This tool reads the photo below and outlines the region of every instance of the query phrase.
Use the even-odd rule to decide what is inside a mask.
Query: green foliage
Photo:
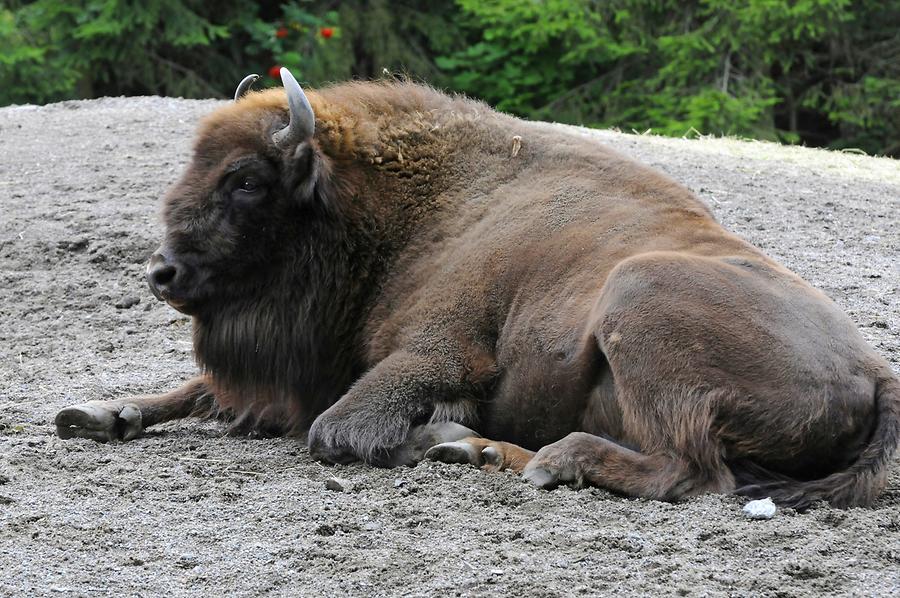
[[[707,134],[728,134],[841,147],[853,145],[871,153],[900,153],[900,113],[897,109],[900,74],[900,2],[833,0],[605,0],[548,0],[544,2],[521,2],[517,0],[459,0],[470,44],[437,62],[451,74],[451,85],[508,111],[529,117],[679,135],[696,131]]]
[[[264,64],[252,69],[266,75],[270,84],[280,84],[280,80],[276,72],[278,66],[287,66],[298,78],[309,80],[309,74],[324,62],[327,70],[328,59],[335,54],[327,47],[333,44],[332,38],[340,39],[340,30],[326,25],[336,22],[337,14],[333,11],[328,11],[320,15],[306,10],[296,3],[288,3],[281,6],[281,18],[275,23],[260,20],[250,21],[244,26],[250,40],[242,48],[248,57],[271,57],[270,67],[266,68]],[[324,38],[321,33],[327,29],[329,38]]]
[[[434,81],[441,76],[431,56],[455,50],[458,39],[445,21],[457,10],[451,0],[430,1],[427,7],[398,9],[386,0],[354,0],[338,3],[305,0],[254,2],[247,0],[227,0],[211,3],[194,0],[15,0],[0,10],[0,105],[105,95],[158,94],[191,97],[228,97],[241,77],[251,71],[266,75],[277,72],[277,66],[287,66],[304,82],[316,84],[355,77],[366,78],[380,76],[384,69]],[[266,81],[270,86],[279,82],[269,75]]]
[[[0,65],[0,100],[6,102],[29,101],[47,101],[75,96],[91,96],[97,93],[129,93],[137,90],[153,92],[164,89],[176,92],[194,87],[213,94],[217,91],[200,74],[185,66],[188,60],[180,60],[196,50],[228,36],[228,27],[214,22],[202,10],[203,3],[174,0],[155,0],[148,2],[133,2],[126,0],[88,0],[61,2],[56,0],[36,0],[2,11],[2,53],[5,58]]]
[[[730,134],[900,155],[900,0],[446,0],[398,3],[385,0],[348,0],[340,3],[317,0],[225,0],[215,3],[187,0],[13,0],[0,9],[0,104],[124,94],[161,94],[194,97],[230,97],[236,82],[247,72],[273,73],[284,64],[308,84],[400,73],[482,98],[499,109],[527,117],[668,134]]]

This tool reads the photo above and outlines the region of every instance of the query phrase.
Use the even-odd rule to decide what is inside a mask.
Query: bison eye
[[[252,177],[247,177],[242,180],[240,184],[239,189],[247,193],[253,193],[259,190],[260,186],[258,182]]]
[[[232,196],[235,200],[242,201],[251,201],[256,202],[265,192],[265,186],[257,177],[247,175],[238,180],[237,186],[232,189]]]

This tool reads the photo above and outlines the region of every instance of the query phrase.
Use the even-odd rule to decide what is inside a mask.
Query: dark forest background
[[[267,85],[279,84],[272,76],[280,65],[289,66],[303,83],[316,86],[333,81],[401,75],[482,99],[501,110],[530,118],[671,135],[735,135],[900,157],[900,0],[870,1],[828,0],[447,0],[391,2],[384,0],[317,1],[179,0],[6,0],[0,9],[0,105],[115,95],[153,94],[189,97],[230,97],[239,78],[250,72],[263,73]]]

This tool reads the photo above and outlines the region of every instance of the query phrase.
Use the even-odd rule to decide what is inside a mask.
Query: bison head
[[[288,251],[288,246],[304,234],[297,226],[312,226],[321,203],[317,201],[326,164],[314,141],[315,115],[308,99],[291,73],[282,67],[281,76],[287,98],[275,91],[256,93],[241,99],[256,77],[247,77],[238,87],[233,104],[217,111],[201,124],[192,162],[185,173],[167,195],[164,209],[165,239],[148,263],[147,280],[153,294],[184,313],[196,315],[218,300],[228,301],[233,296],[248,297],[248,286],[263,288],[272,282],[264,277],[280,270],[266,265],[297,253]]]

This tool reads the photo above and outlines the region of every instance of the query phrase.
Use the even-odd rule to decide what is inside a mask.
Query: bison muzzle
[[[681,185],[600,145],[547,124],[527,122],[493,111],[483,104],[410,83],[348,83],[305,95],[289,72],[281,70],[285,89],[251,92],[252,76],[241,83],[234,102],[218,109],[201,123],[191,164],[164,201],[165,240],[149,262],[147,277],[154,294],[193,318],[193,344],[202,375],[167,395],[88,403],[61,410],[56,419],[60,436],[128,440],[155,423],[191,415],[224,416],[235,433],[306,435],[312,456],[331,463],[360,460],[385,467],[430,458],[520,472],[538,486],[595,484],[623,494],[673,500],[706,492],[737,492],[801,509],[820,499],[841,507],[870,504],[881,492],[900,429],[900,383],[889,367],[864,341],[850,320],[827,297],[752,246],[724,230],[700,201]]]

